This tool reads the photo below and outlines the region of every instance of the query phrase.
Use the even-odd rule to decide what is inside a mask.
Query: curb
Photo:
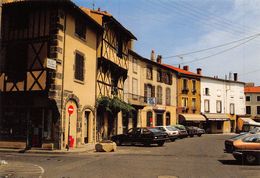
[[[55,150],[51,151],[52,150],[32,150],[16,149],[0,149],[0,152],[5,153],[21,153],[38,154],[71,154],[86,153],[90,153],[95,151],[94,147],[93,149],[81,150],[65,151],[67,150],[57,150],[59,151]]]

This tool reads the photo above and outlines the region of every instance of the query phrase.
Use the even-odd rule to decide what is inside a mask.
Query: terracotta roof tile
[[[257,86],[253,87],[245,87],[244,92],[247,93],[260,93],[260,86]]]
[[[165,66],[180,73],[190,75],[201,76],[197,74],[189,71],[183,70],[185,69],[180,69],[180,68],[165,64],[162,64]]]

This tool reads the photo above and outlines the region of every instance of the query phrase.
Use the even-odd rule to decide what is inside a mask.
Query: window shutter
[[[151,92],[152,97],[155,97],[155,86],[152,86],[152,94]]]
[[[144,84],[144,97],[147,97],[147,84]]]

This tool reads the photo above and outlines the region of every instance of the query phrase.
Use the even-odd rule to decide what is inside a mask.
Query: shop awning
[[[203,115],[197,114],[180,114],[179,116],[186,121],[195,121],[199,122],[206,121],[205,117]]]
[[[244,121],[244,123],[249,125],[260,126],[260,123],[255,121],[250,118],[239,118]]]
[[[204,114],[204,116],[205,116],[207,120],[212,121],[226,121],[230,120],[229,116],[226,114]]]

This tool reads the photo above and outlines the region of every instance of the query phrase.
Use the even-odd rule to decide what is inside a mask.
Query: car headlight
[[[159,137],[156,136],[153,138],[157,139]]]

